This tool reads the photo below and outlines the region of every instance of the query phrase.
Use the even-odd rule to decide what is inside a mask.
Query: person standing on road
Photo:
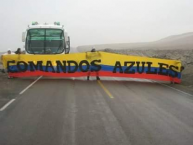
[[[15,53],[12,53],[11,49],[8,49],[6,53],[2,54],[3,55],[13,54]]]
[[[86,51],[86,56],[87,60],[91,61],[90,62],[96,59],[97,57],[97,60],[100,56],[100,53],[95,51],[97,50],[93,47],[91,51],[93,53],[87,52]],[[89,71],[88,72],[87,79],[88,81],[92,72],[91,71],[91,67]],[[97,70],[96,72],[96,80],[100,80],[99,76],[99,72]]]
[[[16,53],[12,53],[11,49],[8,49],[7,52],[2,55],[1,56],[1,62],[3,62],[3,56],[6,55],[11,55]],[[4,68],[0,70],[2,71],[0,72],[4,73],[8,72],[7,69]],[[8,78],[10,78],[9,75]]]
[[[8,49],[7,54],[11,54],[12,53],[10,49]]]
[[[18,48],[16,52],[15,50],[15,54],[21,54],[21,48]]]
[[[3,55],[9,55],[13,54],[9,48],[6,53],[1,55],[1,62],[3,62]],[[1,69],[1,72],[4,73],[7,71],[5,69]]]

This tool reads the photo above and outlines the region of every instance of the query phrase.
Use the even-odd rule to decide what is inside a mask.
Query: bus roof
[[[29,25],[27,30],[37,28],[49,28],[56,29],[60,29],[64,30],[63,27],[64,26],[56,25],[51,24],[53,25],[49,24],[39,24],[37,25]]]

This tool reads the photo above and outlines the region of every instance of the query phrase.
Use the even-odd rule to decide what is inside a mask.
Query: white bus
[[[25,32],[22,33],[22,42],[25,42],[25,50],[27,54],[68,54],[70,51],[70,38],[64,28],[60,24],[59,22],[54,22],[54,24],[46,24],[48,23],[43,24],[39,24],[36,22],[32,22],[32,25],[29,25]]]

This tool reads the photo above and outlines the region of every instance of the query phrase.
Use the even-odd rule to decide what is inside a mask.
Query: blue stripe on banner
[[[108,71],[112,72],[114,68],[114,66],[103,65],[99,65],[101,66],[101,71]],[[15,66],[9,66],[9,69],[13,71],[18,72],[18,70],[17,66],[13,65]],[[168,69],[167,70],[163,70],[163,72],[169,71],[170,74],[174,75],[174,72]],[[130,71],[134,70],[137,74],[138,70],[137,72],[137,67],[132,67]],[[156,68],[158,73],[160,69],[155,67],[153,67],[152,66],[151,71],[154,71]],[[144,69],[143,73],[146,73],[148,70],[147,66],[146,68],[145,66]],[[48,72],[52,72],[53,71],[51,67],[48,67]],[[178,77],[176,77],[180,79],[181,78],[181,74],[182,73],[178,72]],[[74,70],[75,68],[75,66],[71,66],[70,69],[70,70]],[[44,66],[42,66],[43,71],[47,70],[46,69],[46,67]],[[84,70],[88,67],[86,66],[82,66],[82,69]],[[70,71],[69,70],[68,65],[66,68],[66,72]],[[80,72],[80,68],[78,66],[78,70],[77,68],[76,72]],[[116,71],[118,74],[120,71],[120,69],[117,68]],[[123,71],[128,67],[123,66],[123,68],[122,66]],[[19,68],[24,69],[24,66],[22,65],[19,66],[21,67]],[[30,71],[30,67],[28,65],[27,71]],[[91,65],[90,70],[91,68],[96,69],[96,67],[92,66]],[[142,71],[142,67],[139,67],[139,71]],[[56,71],[57,70],[56,66],[54,66],[54,70]],[[59,72],[63,72],[61,68],[60,67]],[[40,68],[37,69],[40,71]],[[35,68],[34,69],[35,71]]]

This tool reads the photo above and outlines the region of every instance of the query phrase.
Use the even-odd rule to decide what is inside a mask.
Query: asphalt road
[[[0,82],[1,88],[0,97],[3,98],[0,102],[0,145],[193,145],[193,93],[189,92],[184,92],[166,85],[147,80],[111,78],[101,78],[101,81],[97,81],[93,77],[91,81],[86,81],[86,77],[78,79],[74,78],[47,78],[43,77],[39,78],[14,79],[9,81],[5,84]],[[72,53],[76,53],[75,49]]]
[[[25,88],[33,82],[29,81],[29,84],[22,88],[15,97],[14,101],[10,103],[7,107],[0,111],[0,145],[193,145],[193,96],[154,82],[146,80],[142,81],[131,79],[120,79],[114,78],[110,79],[102,77],[101,81],[96,81],[94,77],[92,81],[85,81],[85,78],[79,79],[56,79],[41,77],[34,84],[27,88]]]

